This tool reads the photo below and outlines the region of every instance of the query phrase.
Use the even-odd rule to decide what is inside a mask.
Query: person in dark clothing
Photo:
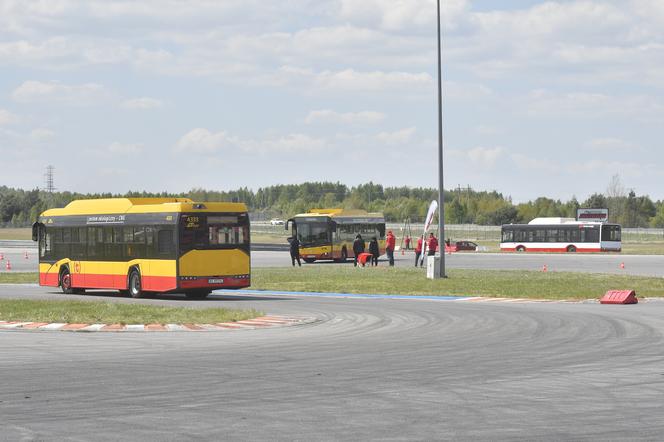
[[[422,262],[420,259],[421,254],[422,256],[423,248],[423,238],[421,235],[418,239],[415,249],[415,267],[419,266],[418,265],[422,266]]]
[[[372,237],[372,238],[369,244],[369,252],[372,254],[371,263],[372,266],[377,266],[378,264],[378,258],[380,254],[378,242],[376,237]]]
[[[293,267],[295,265],[296,260],[299,266],[301,267],[300,254],[300,243],[297,237],[298,236],[295,236],[291,238],[290,243],[290,253]]]
[[[354,261],[354,266],[357,266],[359,254],[363,253],[365,250],[365,244],[360,234],[357,234],[355,239],[353,243]]]

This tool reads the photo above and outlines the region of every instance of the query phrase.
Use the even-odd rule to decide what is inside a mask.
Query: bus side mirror
[[[288,231],[289,229],[289,222],[290,224],[293,220],[294,219],[289,219],[285,221],[284,226],[285,230]]]
[[[39,239],[39,235],[40,229],[43,225],[42,223],[36,222],[32,225],[32,240],[34,241],[38,241]]]

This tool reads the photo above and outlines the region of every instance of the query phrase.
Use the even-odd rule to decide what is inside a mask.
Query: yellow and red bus
[[[385,221],[382,213],[371,213],[361,210],[334,209],[312,209],[306,213],[296,215],[284,224],[287,231],[292,224],[292,237],[297,236],[300,243],[300,255],[308,264],[318,260],[333,260],[344,263],[349,257],[354,257],[353,245],[356,235],[360,234],[365,242],[365,248],[368,249],[368,244],[372,237],[376,237],[379,245],[380,254],[385,254]]]
[[[136,298],[148,293],[181,292],[192,298],[204,298],[215,288],[242,288],[250,286],[250,225],[246,206],[241,203],[209,202],[198,203],[186,198],[112,198],[108,199],[75,200],[63,208],[50,209],[42,213],[33,227],[32,235],[39,248],[39,285],[58,287],[65,293],[81,293],[88,289],[117,289]]]

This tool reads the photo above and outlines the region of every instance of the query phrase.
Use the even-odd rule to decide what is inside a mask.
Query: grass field
[[[56,323],[84,323],[129,324],[179,324],[196,323],[201,324],[231,322],[258,317],[264,314],[255,310],[239,310],[223,308],[213,308],[199,309],[164,307],[135,304],[128,304],[88,301],[8,300],[0,300],[0,320],[9,321],[22,321]]]
[[[31,232],[31,228],[0,228],[0,240],[32,240]]]
[[[255,269],[252,274],[252,289],[295,291],[332,292],[370,294],[437,295],[458,295],[563,300],[598,299],[609,290],[624,289],[635,289],[638,297],[664,297],[664,279],[660,278],[563,272],[501,271],[449,270],[447,279],[427,280],[423,270],[414,268],[391,268],[386,266],[373,268],[363,268],[331,266],[306,266],[301,268],[267,268]]]
[[[252,289],[282,291],[327,292],[366,294],[430,295],[437,296],[451,295],[562,300],[598,299],[609,290],[634,289],[639,297],[664,297],[664,278],[564,272],[555,272],[468,270],[454,269],[448,270],[448,279],[426,280],[424,270],[415,268],[365,267],[308,265],[294,268],[257,268],[252,270]],[[37,283],[37,273],[0,273],[0,283]]]

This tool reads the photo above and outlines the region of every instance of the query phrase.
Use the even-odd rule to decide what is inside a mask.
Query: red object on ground
[[[11,264],[9,258],[6,263],[6,270],[9,271],[12,269]]]
[[[367,252],[363,253],[360,253],[358,256],[358,262],[363,266],[365,266],[366,262],[370,259],[372,255],[371,253],[365,253]]]
[[[639,303],[634,290],[609,290],[600,300],[600,304],[634,304]]]

